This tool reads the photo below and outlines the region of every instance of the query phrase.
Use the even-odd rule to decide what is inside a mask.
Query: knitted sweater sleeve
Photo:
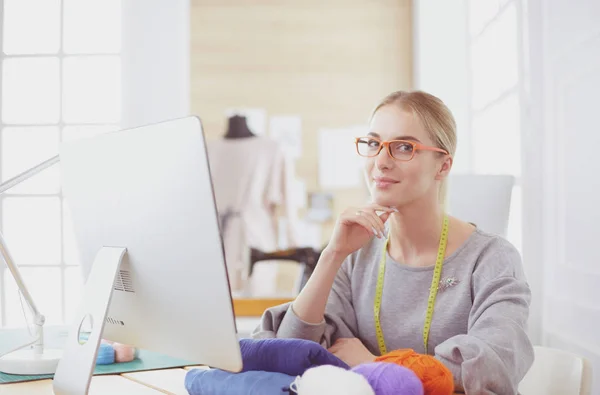
[[[288,303],[268,309],[263,315],[259,326],[252,334],[252,338],[267,338],[271,337],[286,338],[297,338],[315,341],[328,348],[339,338],[350,338],[357,337],[357,321],[352,302],[350,275],[352,257],[348,257],[338,272],[328,298],[324,318],[320,323],[314,324],[308,323],[300,319],[293,310],[292,303]]]
[[[468,332],[448,339],[436,347],[434,355],[452,371],[457,389],[467,393],[488,394],[517,394],[519,384],[533,363],[534,355],[533,348],[526,331],[531,294],[523,272],[519,252],[507,242],[491,246],[482,255],[474,270],[471,284],[473,299],[473,304],[468,320]]]

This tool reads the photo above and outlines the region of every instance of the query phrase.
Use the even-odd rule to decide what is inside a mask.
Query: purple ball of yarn
[[[393,363],[376,362],[358,365],[351,370],[365,377],[373,389],[376,395],[424,395],[424,390],[423,385],[421,381],[412,370]]]

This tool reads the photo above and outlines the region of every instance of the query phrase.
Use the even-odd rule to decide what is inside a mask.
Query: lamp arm
[[[49,167],[59,162],[59,156],[57,155],[18,175],[1,184],[0,185],[0,195],[9,189],[15,186],[28,179]]]
[[[15,265],[4,238],[1,232],[0,234],[0,253],[4,259],[19,289],[23,295],[31,310],[35,317],[36,325],[38,324],[39,317],[43,317],[40,313],[24,282],[19,270],[17,266]]]
[[[5,261],[19,289],[26,301],[34,316],[35,334],[35,343],[34,348],[38,354],[43,351],[43,326],[45,322],[45,317],[40,313],[34,300],[28,290],[19,271],[12,258],[4,238],[0,232],[0,253]],[[9,189],[19,184],[59,162],[59,156],[57,155],[20,174],[1,184],[0,185],[0,195]]]

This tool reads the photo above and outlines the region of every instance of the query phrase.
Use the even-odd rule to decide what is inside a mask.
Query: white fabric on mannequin
[[[242,292],[247,283],[249,264],[249,248],[253,247],[265,251],[273,251],[278,249],[277,214],[277,206],[285,207],[284,214],[288,219],[289,225],[294,223],[294,209],[290,189],[293,175],[290,169],[290,164],[278,142],[267,137],[256,136],[247,138],[223,139],[209,142],[207,146],[217,206],[220,216],[225,217],[223,235],[227,263],[232,291],[238,293]],[[289,239],[290,246],[295,244],[293,226],[289,226],[291,235]]]

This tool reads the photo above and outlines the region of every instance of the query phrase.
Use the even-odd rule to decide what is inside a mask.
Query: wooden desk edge
[[[143,386],[147,387],[162,393],[169,395],[174,395],[174,393],[164,388],[161,388],[157,386],[140,379],[134,374],[139,373],[144,373],[160,371],[173,371],[180,370],[187,373],[187,370],[180,368],[170,368],[168,369],[151,371],[129,372],[120,374],[120,376],[126,379],[136,383]],[[182,381],[182,387],[184,384]]]
[[[293,301],[295,298],[250,298],[246,299],[240,298],[235,298],[233,301],[234,312],[236,317],[260,317],[266,309],[279,305]]]

